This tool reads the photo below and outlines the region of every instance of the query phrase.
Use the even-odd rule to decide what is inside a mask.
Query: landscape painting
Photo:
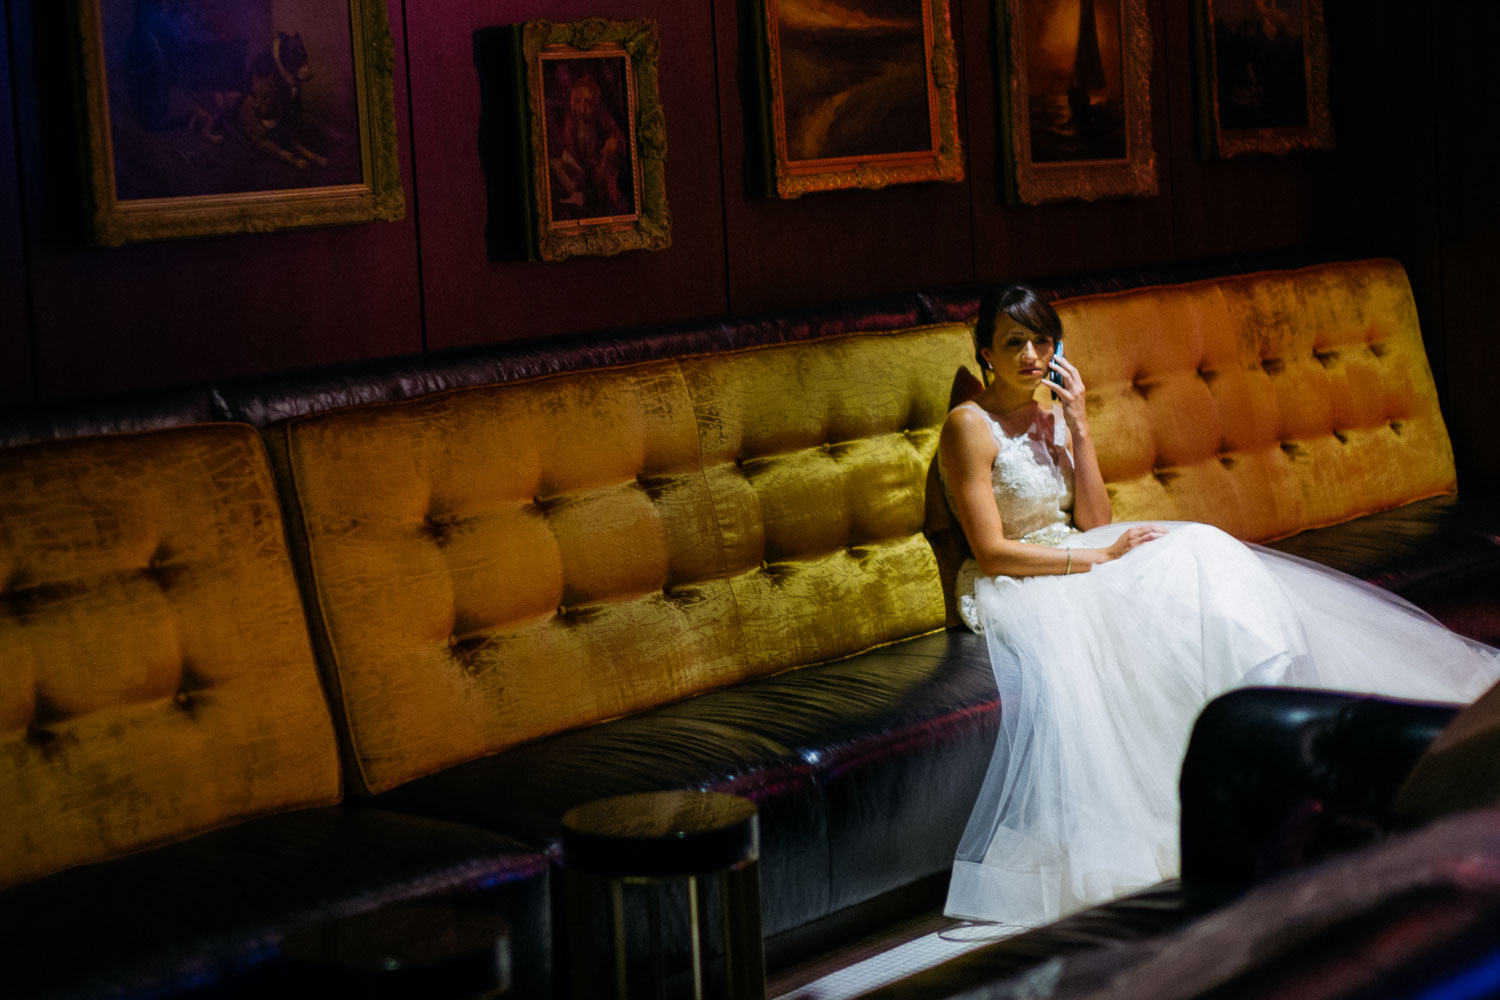
[[[957,135],[956,68],[946,0],[764,0],[771,142],[777,194],[792,198],[809,191],[856,187],[879,187],[896,182],[962,179],[962,164]]]
[[[1007,195],[1029,205],[1046,201],[1156,194],[1158,188],[1151,127],[1150,92],[1152,42],[1143,0],[1003,0],[999,45],[1006,93],[1002,105],[1002,128],[1010,154],[1005,158]]]

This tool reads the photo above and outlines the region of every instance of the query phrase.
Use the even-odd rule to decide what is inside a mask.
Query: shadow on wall
[[[524,126],[524,85],[516,32],[510,27],[498,26],[482,28],[473,33],[473,56],[479,84],[480,104],[477,145],[486,188],[485,236],[487,256],[492,261],[520,260],[526,257],[529,206],[526,195],[528,172]]]

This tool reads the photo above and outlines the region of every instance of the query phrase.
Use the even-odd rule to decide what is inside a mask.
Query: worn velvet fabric
[[[766,673],[851,654],[942,626],[945,613],[936,560],[923,535],[926,481],[956,375],[973,362],[967,328],[954,325],[695,358],[445,393],[412,402],[349,410],[293,421],[271,433],[331,688],[337,695],[354,775],[371,792],[544,735],[626,714]]]
[[[266,456],[253,429],[236,424],[28,445],[0,453],[0,731],[0,886],[27,881],[62,869],[158,845],[266,813],[336,801],[341,793],[336,744],[310,647]]]
[[[1069,356],[1084,374],[1100,464],[1117,520],[1190,520],[1213,524],[1244,540],[1264,541],[1455,490],[1454,461],[1422,341],[1409,285],[1399,263],[1367,261],[1247,275],[1071,299],[1058,303]]]

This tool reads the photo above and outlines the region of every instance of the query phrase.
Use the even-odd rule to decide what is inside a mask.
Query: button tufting
[[[1393,420],[1388,423],[1389,428],[1398,436],[1402,434],[1404,429],[1404,422],[1396,420]]]
[[[557,617],[562,618],[566,618],[568,614],[568,608],[564,605],[560,604],[557,606],[556,613]]]
[[[1337,429],[1332,429],[1331,434],[1342,444],[1347,445],[1349,437],[1349,432]]]
[[[174,702],[180,707],[186,710],[191,710],[194,706],[194,702],[190,693],[183,689],[179,689],[174,696]]]

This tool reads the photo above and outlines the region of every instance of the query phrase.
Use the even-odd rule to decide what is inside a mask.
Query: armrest
[[[1195,722],[1180,780],[1182,876],[1185,888],[1214,892],[1237,891],[1274,874],[1379,839],[1394,828],[1390,807],[1395,791],[1420,754],[1460,708],[1456,705],[1413,702],[1336,692],[1283,688],[1248,688],[1230,692],[1209,703]]]

